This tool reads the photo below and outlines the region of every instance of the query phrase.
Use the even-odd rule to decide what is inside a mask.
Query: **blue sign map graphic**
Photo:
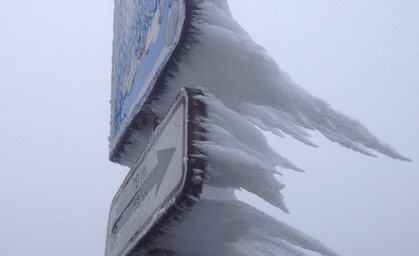
[[[140,110],[154,86],[157,79],[178,43],[182,30],[185,17],[185,0],[157,0],[125,1],[117,0],[115,4],[115,21],[113,55],[112,84],[112,96],[111,103],[112,112],[111,123],[110,146],[111,151],[119,142],[133,118]]]

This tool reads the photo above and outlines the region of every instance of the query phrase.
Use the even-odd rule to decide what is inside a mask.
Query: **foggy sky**
[[[419,4],[415,1],[353,1],[346,3],[331,1],[271,1],[229,0],[233,14],[258,43],[264,46],[283,69],[299,84],[337,109],[359,120],[379,137],[413,160],[410,164],[383,157],[372,158],[339,147],[313,133],[313,139],[321,148],[309,148],[292,140],[271,137],[271,142],[293,161],[308,172],[302,174],[284,170],[285,198],[291,213],[287,215],[262,203],[256,203],[271,214],[320,240],[343,255],[416,255],[418,250],[419,224],[418,123],[418,90],[419,42],[418,20]],[[2,204],[0,216],[0,255],[103,255],[109,206],[112,199],[128,170],[108,161],[108,142],[110,110],[110,91],[113,1],[85,1],[73,0],[17,1],[3,0],[0,10],[0,63],[2,78],[0,100],[1,132],[3,136],[0,148],[0,200]]]

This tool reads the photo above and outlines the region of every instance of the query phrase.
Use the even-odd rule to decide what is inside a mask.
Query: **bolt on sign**
[[[183,89],[160,124],[155,130],[145,150],[131,169],[112,202],[109,218],[106,248],[106,256],[117,256],[134,255],[144,251],[148,243],[157,236],[162,235],[162,227],[184,211],[190,209],[199,197],[201,192],[205,166],[205,161],[194,145],[193,141],[202,141],[204,137],[204,131],[199,125],[199,118],[205,116],[205,104],[195,97],[202,94],[199,90]]]

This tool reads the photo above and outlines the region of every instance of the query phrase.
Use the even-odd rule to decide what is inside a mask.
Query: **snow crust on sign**
[[[208,160],[203,190],[200,200],[177,221],[166,227],[166,235],[155,242],[158,248],[166,249],[180,255],[309,255],[313,252],[324,255],[338,255],[320,242],[239,200],[234,195],[234,189],[245,189],[288,213],[281,191],[285,186],[277,179],[277,166],[301,172],[299,168],[269,146],[266,139],[260,130],[269,131],[279,136],[289,135],[307,145],[317,146],[310,138],[310,131],[317,130],[330,140],[350,149],[375,157],[375,151],[396,159],[410,161],[390,146],[382,142],[372,134],[359,122],[335,110],[322,100],[313,96],[293,81],[275,62],[263,48],[254,42],[232,17],[225,0],[199,1],[198,8],[194,12],[192,23],[195,34],[186,56],[176,60],[176,66],[168,71],[169,75],[165,79],[165,91],[161,96],[150,103],[149,108],[153,110],[156,117],[162,119],[173,100],[183,87],[201,88],[205,94],[196,98],[207,103],[207,116],[201,118],[200,123],[206,131],[207,141],[195,143]],[[138,152],[132,152],[132,159],[128,151],[125,162],[134,162]],[[136,144],[146,143],[139,136],[134,138]]]

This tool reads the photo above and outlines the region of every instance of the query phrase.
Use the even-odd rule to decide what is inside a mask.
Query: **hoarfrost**
[[[193,20],[193,25],[196,30],[195,41],[186,47],[191,48],[186,57],[177,60],[176,67],[168,71],[170,75],[166,77],[165,92],[159,99],[155,99],[149,106],[159,118],[163,117],[168,107],[182,87],[201,88],[205,95],[198,98],[207,103],[208,109],[207,117],[203,118],[201,124],[206,130],[207,141],[195,143],[207,157],[209,165],[206,171],[204,191],[200,200],[179,222],[172,223],[168,229],[168,234],[158,241],[159,248],[170,250],[182,255],[305,255],[304,249],[327,255],[337,255],[318,241],[236,199],[232,190],[237,189],[245,189],[288,213],[281,191],[285,186],[275,177],[279,174],[277,166],[298,171],[302,170],[271,148],[260,130],[269,131],[282,137],[286,134],[307,145],[316,147],[316,143],[310,140],[310,131],[317,130],[332,142],[337,142],[342,146],[367,155],[374,156],[373,150],[398,160],[411,161],[388,145],[380,141],[359,122],[335,110],[324,101],[312,95],[291,80],[287,74],[283,72],[265,50],[253,41],[231,16],[225,0],[207,0],[200,3]]]

